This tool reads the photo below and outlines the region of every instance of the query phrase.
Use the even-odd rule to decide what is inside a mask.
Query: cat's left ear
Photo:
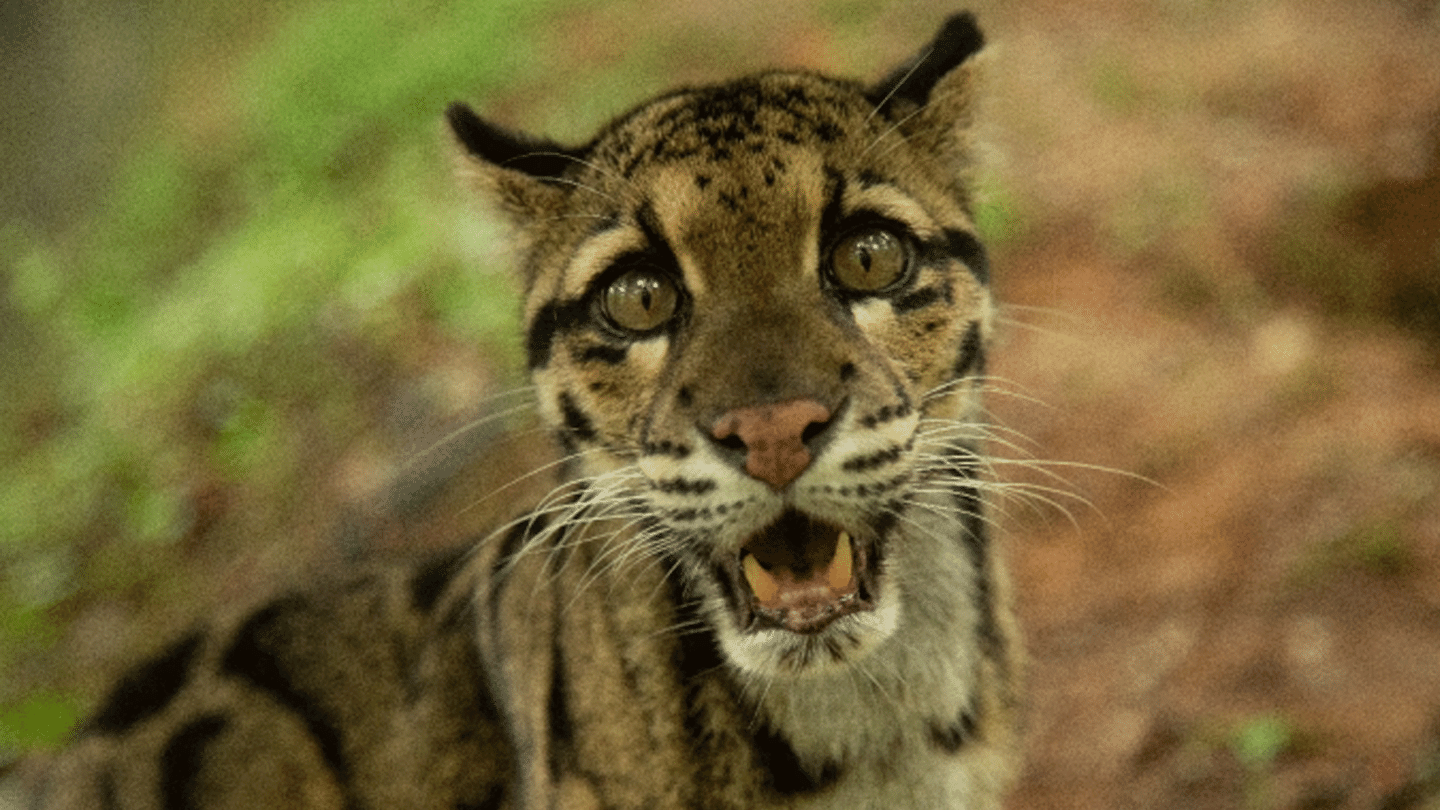
[[[446,119],[461,153],[462,173],[492,203],[498,204],[517,226],[522,227],[541,219],[562,203],[569,186],[561,177],[579,158],[579,154],[552,141],[509,130],[485,120],[464,103],[455,102],[446,109]]]
[[[984,46],[984,36],[973,13],[963,12],[949,17],[928,45],[869,89],[866,94],[880,113],[893,122],[908,141],[933,154],[965,152],[965,134],[972,123],[976,79],[975,56]]]

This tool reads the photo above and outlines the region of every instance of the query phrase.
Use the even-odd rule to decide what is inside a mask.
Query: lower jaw
[[[775,631],[802,638],[826,632],[837,620],[874,610],[881,543],[855,535],[847,528],[793,510],[787,512],[745,542],[736,558],[716,563],[712,571],[718,583],[727,590],[736,625],[744,632]],[[804,567],[793,570],[786,567],[798,564]],[[789,581],[782,590],[781,580]]]
[[[727,661],[742,673],[767,679],[822,676],[832,672],[843,672],[848,677],[853,674],[852,666],[874,653],[898,628],[898,609],[888,600],[875,600],[868,610],[837,618],[819,631],[801,634],[778,628],[742,628],[731,622],[718,636]]]

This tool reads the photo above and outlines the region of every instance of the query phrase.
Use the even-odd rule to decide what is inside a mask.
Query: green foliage
[[[1362,572],[1381,577],[1399,577],[1413,570],[1415,566],[1414,552],[1399,523],[1391,518],[1373,518],[1359,521],[1342,534],[1317,545],[1298,565],[1292,578],[1297,586],[1304,587],[1328,581],[1333,577],[1350,572]]]
[[[1278,713],[1265,713],[1248,718],[1236,724],[1229,733],[1226,746],[1245,770],[1245,805],[1248,810],[1268,810],[1276,805],[1273,795],[1273,777],[1277,759],[1295,748],[1299,736],[1293,721]]]
[[[448,101],[511,86],[523,78],[528,53],[515,38],[545,19],[564,0],[497,0],[399,5],[381,0],[314,0],[270,17],[236,70],[219,70],[205,101],[225,113],[223,127],[177,126],[190,112],[163,109],[147,124],[144,142],[123,159],[91,216],[68,234],[42,234],[20,222],[0,227],[9,317],[0,380],[19,394],[0,406],[3,463],[0,473],[0,675],[54,642],[53,609],[78,592],[98,587],[127,588],[151,578],[189,521],[182,485],[196,469],[286,492],[297,446],[332,447],[364,420],[365,375],[336,368],[336,346],[356,347],[362,358],[385,357],[395,301],[418,298],[431,304],[415,316],[469,340],[506,341],[514,330],[514,299],[505,275],[479,265],[487,232],[461,233],[438,116]],[[0,749],[52,741],[75,721],[74,701],[64,695],[21,698],[21,686],[0,677]],[[215,13],[178,3],[172,13],[211,23]],[[300,421],[320,406],[329,418]]]
[[[975,215],[975,224],[984,242],[992,248],[1009,245],[1025,240],[1032,227],[1015,194],[1000,184],[999,179],[990,174],[980,178]]]
[[[0,758],[7,751],[17,751],[40,747],[50,747],[60,743],[79,719],[79,708],[73,699],[53,693],[42,693],[34,695],[19,703],[0,708]]]

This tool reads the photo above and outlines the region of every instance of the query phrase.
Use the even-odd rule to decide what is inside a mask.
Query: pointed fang
[[[827,583],[832,592],[839,594],[849,589],[853,574],[853,554],[849,534],[843,531],[839,533],[835,555],[830,564],[827,571]]]
[[[779,595],[780,585],[776,578],[763,568],[760,562],[754,554],[747,553],[742,561],[743,571],[752,592],[762,605],[773,604]]]

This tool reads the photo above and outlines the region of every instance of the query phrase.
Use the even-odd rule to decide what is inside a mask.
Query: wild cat
[[[954,15],[915,57],[872,85],[801,72],[771,72],[663,94],[619,117],[574,149],[503,129],[457,103],[446,112],[470,186],[509,215],[519,242],[527,359],[543,417],[566,452],[567,479],[525,515],[468,546],[414,568],[366,569],[209,622],[122,679],[57,763],[36,806],[124,808],[998,808],[1014,773],[1020,657],[1004,562],[987,529],[980,397],[994,309],[972,208],[974,59],[984,40],[973,16]]]

